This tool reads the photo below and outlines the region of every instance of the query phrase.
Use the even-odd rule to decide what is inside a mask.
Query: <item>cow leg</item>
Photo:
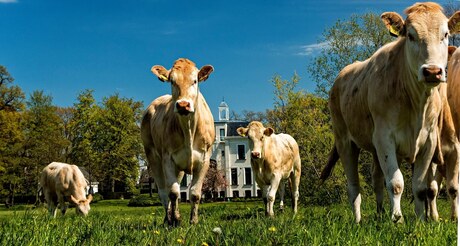
[[[280,199],[280,210],[283,211],[284,209],[284,203],[285,189],[286,183],[283,181],[281,181],[279,189]]]
[[[385,186],[384,185],[384,175],[380,166],[377,155],[373,153],[373,157],[374,161],[372,167],[372,177],[373,189],[376,196],[377,214],[378,217],[381,217],[384,211],[383,205],[384,193]]]
[[[174,227],[179,226],[181,219],[178,205],[178,201],[180,193],[180,186],[178,180],[180,177],[180,173],[177,169],[175,164],[172,160],[170,156],[168,156],[163,159],[163,168],[166,185],[166,190],[168,195],[169,201],[167,210],[167,214],[166,216],[168,221],[168,225]]]
[[[209,152],[204,155],[201,163],[197,163],[193,172],[193,177],[191,182],[190,193],[191,208],[190,221],[191,224],[197,224],[199,219],[198,211],[199,205],[201,199],[201,195],[203,182],[209,167],[210,161],[209,157],[211,156]]]
[[[44,192],[46,203],[47,201],[49,215],[54,218],[56,217],[57,199],[57,197],[50,194],[50,192],[46,191]]]
[[[358,164],[359,150],[355,144],[346,140],[348,142],[344,144],[340,144],[339,141],[336,142],[338,151],[342,161],[343,166],[347,179],[347,186],[349,201],[352,207],[353,212],[355,217],[355,222],[359,223],[361,219],[361,214],[360,210],[361,200],[360,187],[358,171]]]
[[[58,202],[62,215],[65,215],[67,208],[67,207],[64,196],[62,194],[58,194],[57,196],[58,200]]]
[[[269,217],[273,217],[274,215],[274,213],[273,208],[276,196],[276,193],[280,184],[281,179],[281,175],[277,174],[274,174],[274,177],[272,178],[270,187],[268,193],[267,198],[267,202],[268,208],[267,208]]]
[[[414,169],[412,183],[412,189],[414,196],[415,206],[415,210],[416,214],[420,219],[425,220],[426,218],[426,207],[427,197],[433,198],[435,193],[437,192],[437,188],[432,181],[434,177],[434,170],[432,165],[431,167],[431,162],[435,149],[437,142],[437,133],[435,130],[428,138],[426,143],[425,148],[420,150],[421,151],[414,164]]]
[[[437,165],[436,163],[431,163],[430,168],[428,171],[427,175],[428,181],[428,185],[429,189],[427,189],[427,209],[426,214],[428,218],[428,216],[433,220],[438,222],[439,216],[437,208],[437,198],[442,180],[442,176],[440,172],[442,167]]]
[[[261,185],[259,184],[260,189],[261,187],[262,193],[262,198],[264,203],[265,211],[265,215],[268,216],[269,214],[269,210],[267,196],[268,196],[269,186],[264,184],[265,185]]]
[[[297,213],[297,207],[299,196],[299,189],[301,173],[300,172],[300,159],[298,164],[294,163],[294,170],[290,175],[290,181],[291,187],[290,185],[292,196],[292,206],[294,213]]]
[[[460,147],[457,141],[455,148],[445,160],[445,164],[446,170],[445,174],[446,178],[446,186],[451,202],[451,219],[456,220],[458,216],[458,208],[459,198],[458,193],[459,179],[459,159],[460,150],[459,152]]]
[[[150,176],[153,177],[154,182],[158,190],[158,194],[165,211],[164,223],[171,221],[169,216],[168,220],[168,211],[170,208],[170,204],[168,194],[169,193],[166,188],[164,175],[163,173],[162,160],[153,147],[147,147],[144,144],[144,148],[146,155],[148,163],[148,171]]]

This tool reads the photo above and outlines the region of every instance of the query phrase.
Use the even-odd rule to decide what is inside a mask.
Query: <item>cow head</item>
[[[181,58],[176,61],[171,69],[167,71],[162,65],[156,65],[151,68],[152,73],[156,75],[158,79],[164,82],[166,81],[171,83],[172,89],[172,97],[175,102],[174,108],[174,112],[178,113],[181,115],[187,115],[194,112],[197,98],[199,94],[198,83],[206,80],[213,71],[213,67],[209,65],[204,65],[201,69],[197,69],[194,63],[187,59]]]
[[[400,37],[405,39],[405,51],[406,61],[411,71],[417,75],[418,81],[423,82],[430,87],[446,81],[446,68],[448,56],[448,38],[450,34],[458,33],[460,28],[456,23],[460,24],[460,12],[457,12],[448,20],[443,13],[442,7],[435,3],[428,2],[426,3],[417,3],[405,10],[407,17],[405,22],[400,15],[394,12],[387,12],[382,14],[381,17],[391,35]]]
[[[87,199],[78,200],[71,195],[70,197],[72,202],[74,203],[76,207],[76,211],[78,215],[82,215],[84,216],[88,215],[90,208],[90,202],[91,202],[93,198],[92,194],[88,195]]]
[[[265,128],[261,123],[257,121],[253,121],[246,127],[238,127],[237,131],[239,135],[244,137],[248,137],[250,141],[251,157],[253,159],[263,159],[264,143],[266,137],[270,137],[274,132],[274,129],[269,127]]]

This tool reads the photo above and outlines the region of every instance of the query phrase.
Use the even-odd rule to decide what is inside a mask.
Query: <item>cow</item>
[[[180,188],[179,184],[185,173],[193,176],[190,188],[190,198],[191,204],[190,224],[198,224],[198,208],[200,201],[203,181],[210,164],[211,148],[215,138],[214,120],[211,112],[203,96],[199,90],[198,83],[205,81],[214,70],[211,65],[206,65],[199,69],[188,59],[181,58],[175,61],[170,71],[159,65],[152,66],[151,71],[161,81],[171,83],[172,95],[163,95],[154,100],[144,112],[141,124],[141,136],[148,163],[148,169],[156,184],[160,198],[166,213],[164,222],[171,226],[179,226],[181,219],[178,204],[178,200],[180,193]]]
[[[248,137],[251,151],[251,165],[258,185],[262,190],[262,195],[265,206],[265,214],[273,218],[274,214],[273,207],[276,193],[281,182],[280,196],[283,204],[284,192],[284,180],[289,180],[292,193],[292,207],[295,214],[297,211],[297,206],[299,195],[299,187],[301,171],[301,162],[298,145],[294,138],[287,134],[274,134],[274,129],[270,127],[266,128],[259,121],[251,121],[247,127],[239,127],[237,131],[239,135]]]
[[[48,205],[48,209],[49,213],[52,217],[56,217],[56,211],[57,205],[59,205],[63,216],[67,208],[66,201],[72,202],[76,207],[77,214],[84,216],[88,215],[90,208],[90,203],[93,198],[91,194],[86,197],[86,191],[88,183],[83,174],[77,166],[58,162],[52,162],[41,171],[40,183],[45,199]]]
[[[415,211],[418,218],[425,219],[425,206],[427,190],[429,190],[427,173],[437,145],[438,130],[437,126],[442,104],[438,89],[439,84],[446,81],[446,70],[448,51],[448,34],[458,32],[456,25],[460,16],[460,12],[455,13],[450,19],[445,18],[442,7],[435,3],[415,3],[404,11],[407,15],[406,21],[396,12],[385,12],[380,16],[392,35],[399,36],[396,40],[381,47],[369,58],[362,62],[356,62],[345,67],[339,74],[330,91],[329,105],[335,142],[321,176],[322,181],[328,177],[340,157],[347,177],[348,194],[354,215],[355,222],[359,223],[361,219],[360,205],[361,199],[358,171],[358,157],[361,148],[372,153],[374,163],[372,173],[373,187],[377,200],[377,213],[381,216],[383,209],[383,199],[385,184],[389,194],[391,206],[391,218],[393,222],[404,222],[400,202],[404,187],[403,177],[398,165],[404,160],[414,164],[412,189],[415,199]]]

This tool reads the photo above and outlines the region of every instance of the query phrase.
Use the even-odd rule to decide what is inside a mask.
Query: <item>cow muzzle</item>
[[[189,114],[194,112],[193,107],[191,102],[187,100],[180,100],[176,102],[175,105],[176,112],[180,114],[181,115],[185,116]]]
[[[438,84],[441,82],[446,82],[445,69],[436,65],[423,65],[421,68],[421,73],[423,81],[427,83],[428,84]]]
[[[260,159],[261,157],[261,156],[260,152],[252,151],[251,153],[251,157],[254,159]]]

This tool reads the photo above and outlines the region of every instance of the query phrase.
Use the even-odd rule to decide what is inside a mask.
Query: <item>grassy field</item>
[[[56,219],[50,219],[45,208],[30,209],[27,205],[10,210],[0,207],[0,245],[450,245],[457,245],[457,223],[444,219],[439,222],[421,222],[415,219],[413,204],[402,203],[405,216],[405,223],[395,225],[387,218],[376,220],[375,207],[368,204],[374,201],[365,201],[363,208],[363,222],[358,225],[352,222],[352,213],[348,204],[335,205],[324,207],[309,207],[301,206],[295,218],[290,207],[283,212],[275,211],[276,218],[265,218],[261,202],[233,202],[203,204],[200,208],[200,223],[194,227],[188,224],[190,204],[182,204],[180,208],[183,216],[182,226],[170,230],[163,225],[163,207],[129,208],[126,200],[106,200],[92,205],[92,209],[89,216],[85,218],[77,217],[72,207],[63,218],[60,214]],[[438,202],[442,219],[449,215],[447,200],[442,200]],[[220,228],[221,234],[212,231],[216,228]]]

